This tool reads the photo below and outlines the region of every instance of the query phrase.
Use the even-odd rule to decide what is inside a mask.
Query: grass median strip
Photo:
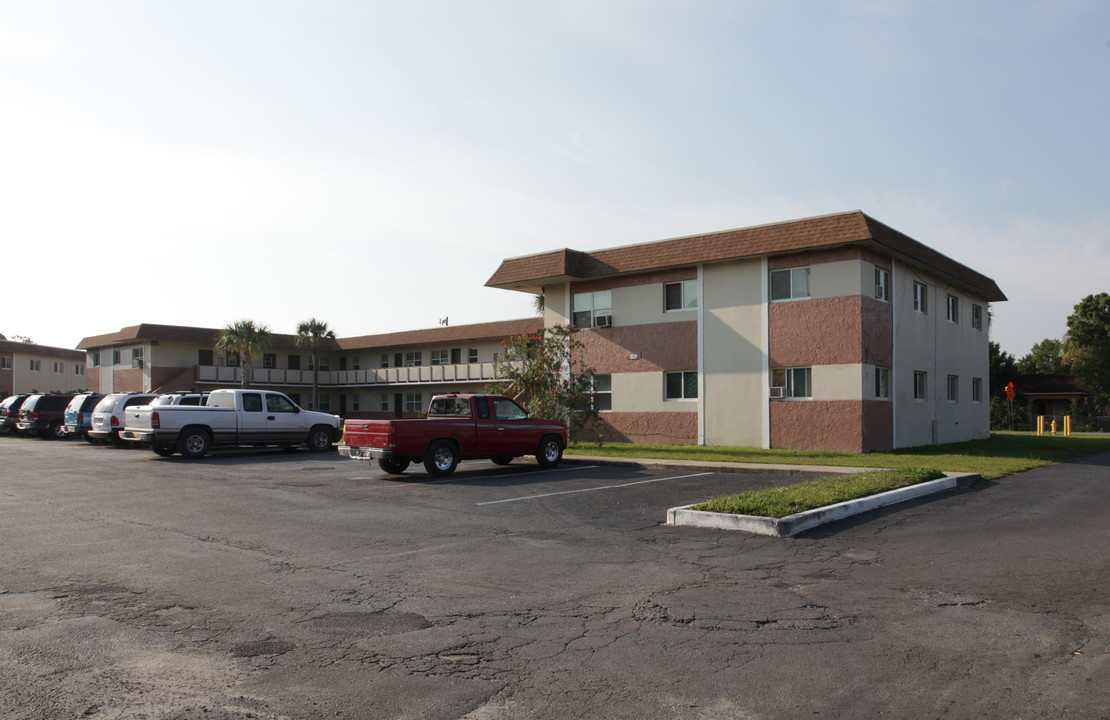
[[[751,463],[799,464],[886,468],[939,467],[946,471],[977,473],[986,481],[1060,462],[1110,451],[1110,436],[1039,436],[1029,433],[995,433],[989,439],[942,445],[918,447],[895,451],[858,454],[816,451],[769,450],[746,448],[680,445],[645,445],[630,443],[574,443],[568,450],[568,455],[576,455]]]
[[[944,477],[942,472],[925,468],[897,468],[899,469],[876,470],[803,482],[791,485],[744,492],[728,496],[712,499],[690,508],[701,511],[781,518],[798,513],[876,494]]]

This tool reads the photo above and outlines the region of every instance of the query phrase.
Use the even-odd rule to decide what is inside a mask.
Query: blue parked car
[[[87,393],[77,395],[72,399],[66,408],[64,416],[64,427],[66,435],[79,435],[89,440],[87,433],[91,426],[91,419],[93,410],[105,394]]]

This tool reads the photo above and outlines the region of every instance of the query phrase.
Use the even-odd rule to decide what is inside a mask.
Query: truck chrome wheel
[[[208,434],[203,430],[188,430],[181,438],[179,445],[179,449],[182,455],[188,458],[199,458],[204,456],[208,452],[210,441]]]
[[[558,438],[553,436],[546,436],[541,440],[539,449],[536,456],[538,464],[544,467],[555,467],[561,460],[563,452],[562,444]]]
[[[458,452],[452,442],[444,440],[440,440],[432,444],[426,452],[424,462],[425,468],[429,474],[439,477],[447,476],[453,473],[458,463]]]

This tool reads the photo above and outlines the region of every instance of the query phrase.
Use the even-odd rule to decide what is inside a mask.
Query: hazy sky
[[[61,346],[142,322],[218,327],[246,317],[287,333],[308,317],[324,319],[342,336],[488,321],[532,315],[532,297],[482,286],[503,258],[564,247],[590,250],[857,208],[995,279],[1011,300],[993,306],[992,337],[1017,357],[1045,337],[1062,337],[1067,315],[1082,296],[1110,290],[1110,8],[1104,0],[914,2],[895,0],[795,1],[694,0],[472,1],[0,0],[0,244],[5,292],[0,332]]]

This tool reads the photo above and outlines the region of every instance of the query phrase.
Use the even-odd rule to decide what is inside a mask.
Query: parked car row
[[[149,446],[159,455],[168,456],[178,452],[187,457],[201,457],[213,446],[278,445],[287,449],[306,444],[313,451],[325,450],[341,438],[341,419],[335,415],[303,410],[285,395],[270,391],[238,390],[217,390],[205,394],[180,392],[161,394],[145,393],[13,395],[0,402],[0,434],[37,435],[45,439],[81,436],[91,443],[107,442],[124,446],[130,442]]]

